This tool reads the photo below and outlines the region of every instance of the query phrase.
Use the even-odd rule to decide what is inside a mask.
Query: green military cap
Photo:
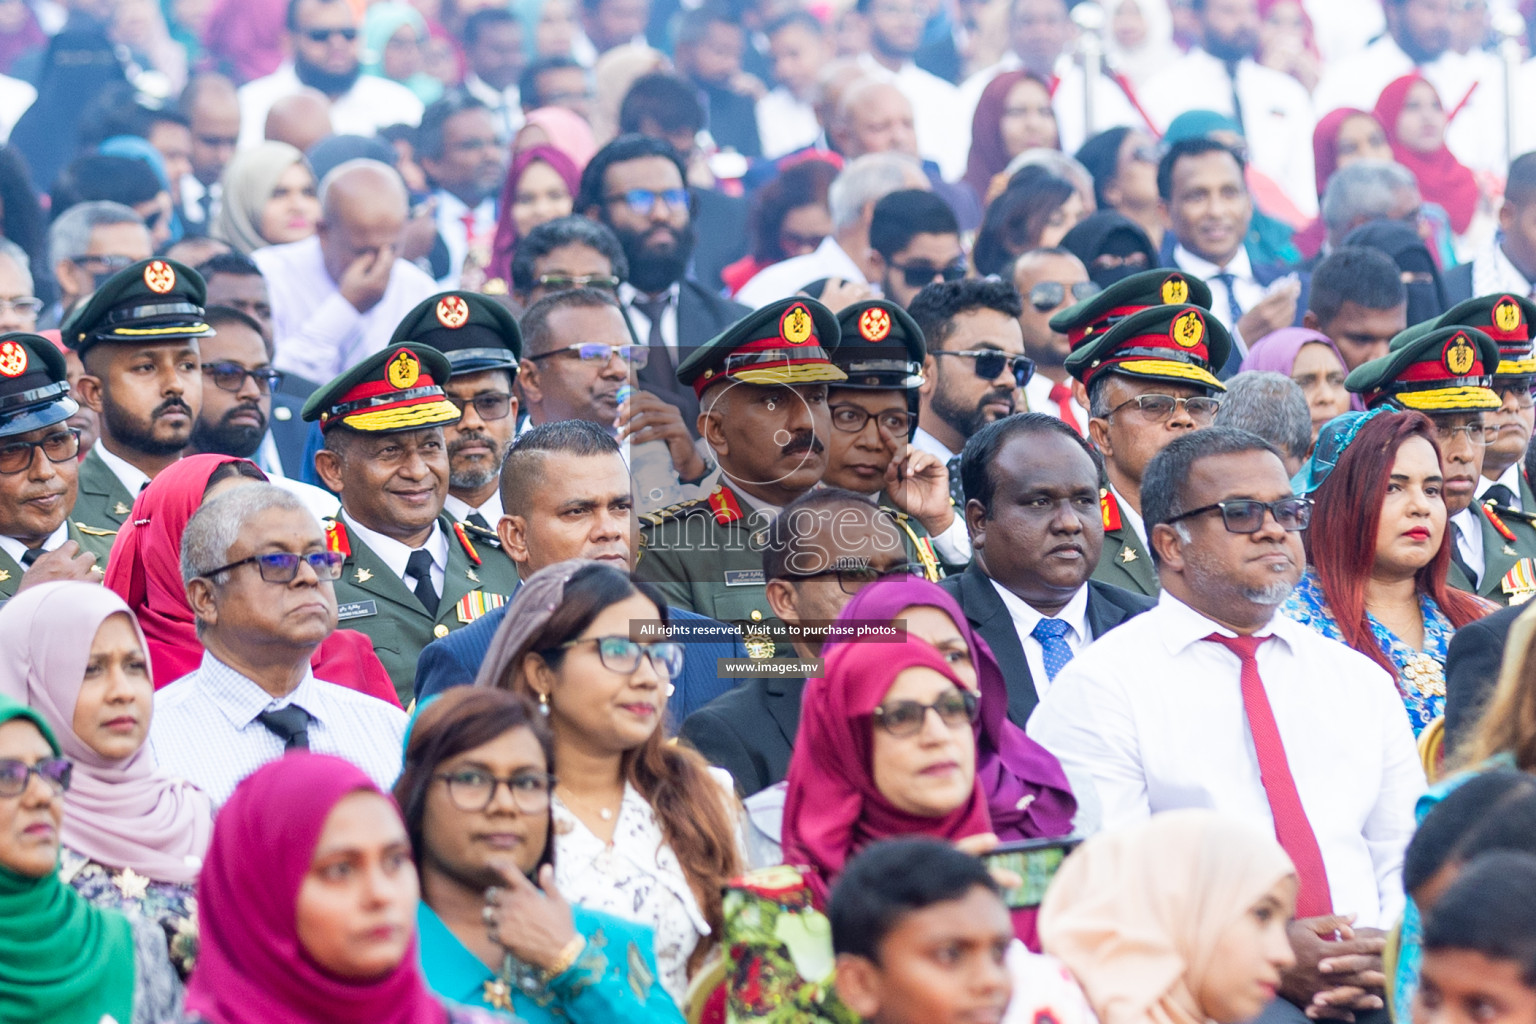
[[[689,354],[682,361],[675,372],[679,383],[691,386],[700,397],[708,386],[728,379],[758,385],[789,385],[822,382],[835,383],[844,381],[848,376],[830,361],[829,352],[837,350],[841,334],[836,316],[818,301],[805,297],[788,297],[753,311]]]
[[[450,291],[433,295],[417,305],[403,318],[390,339],[390,346],[415,343],[432,347],[448,357],[453,375],[475,373],[496,369],[516,370],[522,355],[522,338],[517,322],[505,305],[493,298],[471,291]]]
[[[1459,326],[1475,328],[1492,338],[1500,350],[1500,358],[1493,375],[1499,377],[1528,377],[1536,374],[1536,361],[1532,352],[1531,322],[1536,318],[1536,304],[1527,298],[1506,293],[1494,293],[1462,301],[1432,322],[1438,327]]]
[[[1492,369],[1499,364],[1499,347],[1484,331],[1457,325],[1438,327],[1432,321],[1413,326],[1393,338],[1387,355],[1356,367],[1346,379],[1346,389],[1361,395],[1366,405],[1373,408],[1388,403],[1403,408],[1429,413],[1475,412],[1500,408],[1502,402],[1490,388]]]
[[[35,334],[23,333],[0,334],[0,438],[29,432],[64,421],[78,411],[78,404],[71,398],[64,355],[48,340]]]
[[[836,314],[841,336],[837,346],[829,354],[830,361],[846,374],[848,379],[838,383],[839,387],[866,389],[915,389],[922,383],[922,370],[927,351],[921,329],[909,314],[897,304],[883,299],[870,299],[848,305]]]
[[[1226,390],[1213,373],[1213,367],[1223,367],[1230,354],[1232,342],[1227,330],[1202,306],[1186,304],[1152,306],[1120,319],[1106,330],[1086,335],[1064,360],[1067,372],[1087,386],[1098,374],[1111,370],[1134,377],[1200,385],[1219,391]]]
[[[1177,270],[1155,269],[1134,274],[1071,306],[1052,317],[1048,323],[1052,331],[1066,335],[1070,346],[1074,348],[1088,335],[1100,332],[1124,318],[1153,306],[1192,304],[1208,310],[1212,301],[1209,287],[1200,279]]]
[[[202,277],[194,270],[177,261],[157,258],[139,261],[113,275],[71,314],[60,330],[64,343],[81,354],[98,343],[150,344],[207,337],[216,333],[205,321],[206,286]]]
[[[428,345],[391,345],[371,355],[314,392],[305,403],[300,416],[307,422],[318,421],[323,431],[339,426],[372,434],[417,429],[456,422],[462,413],[446,396],[440,385],[452,375],[448,358]]]

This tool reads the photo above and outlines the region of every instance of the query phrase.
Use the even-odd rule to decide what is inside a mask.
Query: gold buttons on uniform
[[[436,638],[441,638],[447,636],[450,631],[448,626],[443,624],[438,624],[433,628],[433,633]]]
[[[763,617],[761,611],[755,609],[751,611],[750,616],[753,621],[761,621]]]

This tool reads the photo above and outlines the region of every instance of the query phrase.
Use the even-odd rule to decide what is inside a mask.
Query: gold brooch
[[[1421,652],[1414,655],[1403,668],[1402,676],[1409,681],[1417,692],[1426,696],[1445,696],[1446,690],[1444,668],[1440,662],[1427,654]]]
[[[146,877],[139,875],[130,868],[126,868],[113,879],[114,884],[127,900],[141,900],[145,897],[150,880]]]
[[[360,583],[365,583],[371,580],[373,573],[365,568],[357,568],[355,576],[355,582]]]
[[[1119,557],[1122,562],[1128,564],[1137,560],[1138,557],[1134,549],[1127,547],[1122,550]]]

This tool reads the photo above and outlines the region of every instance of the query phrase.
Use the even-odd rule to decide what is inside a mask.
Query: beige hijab
[[[534,636],[541,631],[563,601],[565,585],[577,571],[596,562],[582,559],[571,559],[547,566],[519,583],[505,616],[492,639],[473,685],[495,687],[527,694],[527,689],[516,686],[514,673]]]
[[[219,213],[209,234],[246,255],[270,244],[259,232],[264,209],[283,173],[295,163],[305,163],[305,156],[296,148],[283,142],[265,141],[248,149],[240,150],[226,167],[221,180],[222,190]]]
[[[1079,981],[1102,1024],[1204,1024],[1208,1017],[1196,998],[1224,930],[1281,879],[1296,873],[1289,858],[1271,835],[1208,810],[1192,809],[1161,813],[1142,823],[1091,838],[1064,862],[1047,893],[1038,918],[1043,951],[1061,959]]]

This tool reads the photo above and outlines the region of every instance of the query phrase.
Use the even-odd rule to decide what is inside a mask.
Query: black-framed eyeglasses
[[[1536,404],[1536,398],[1530,385],[1513,384],[1509,385],[1502,385],[1495,382],[1493,389],[1501,399],[1513,397],[1518,408],[1527,409]]]
[[[1035,362],[1025,355],[1012,355],[996,350],[979,350],[977,351],[937,351],[929,354],[941,357],[962,357],[974,360],[973,369],[978,377],[985,380],[994,380],[1007,368],[1010,372],[1017,387],[1023,387],[1033,376],[1035,369]]]
[[[1064,301],[1068,293],[1069,288],[1060,281],[1042,281],[1033,286],[1028,295],[1028,301],[1035,310],[1042,313],[1059,307]],[[1097,283],[1090,281],[1075,282],[1070,287],[1070,293],[1074,301],[1081,301],[1099,293],[1102,289]]]
[[[1498,428],[1479,424],[1466,424],[1455,426],[1443,425],[1436,423],[1434,427],[1437,438],[1441,444],[1450,444],[1459,437],[1465,438],[1473,447],[1485,447],[1495,442],[1499,433]]]
[[[544,772],[524,771],[503,778],[481,769],[465,768],[457,771],[437,774],[433,778],[444,783],[450,800],[457,809],[468,812],[484,811],[494,800],[498,786],[505,785],[510,793],[514,804],[520,812],[531,815],[543,813],[548,810],[553,789],[557,782],[554,776]]]
[[[911,422],[910,412],[903,410],[888,410],[877,413],[872,413],[856,405],[848,404],[830,405],[831,418],[833,427],[842,432],[853,434],[861,432],[872,419],[876,421],[878,430],[884,435],[894,438],[906,438]]]
[[[87,255],[70,256],[70,261],[84,268],[89,266],[101,268],[101,272],[110,273],[115,273],[132,265],[136,261],[129,257],[118,255]]]
[[[0,312],[9,313],[18,313],[30,315],[37,315],[42,309],[44,304],[41,299],[31,296],[23,296],[9,299],[0,299]]]
[[[1221,404],[1219,399],[1207,396],[1178,397],[1162,394],[1142,394],[1113,407],[1105,418],[1109,418],[1130,406],[1135,405],[1143,417],[1155,422],[1166,421],[1181,404],[1189,417],[1198,423],[1208,423],[1212,421]]]
[[[943,266],[935,266],[929,263],[890,264],[892,270],[900,271],[905,285],[910,288],[920,288],[937,280],[952,282],[964,279],[970,268],[963,257]]]
[[[1221,512],[1225,529],[1230,533],[1243,534],[1254,534],[1263,528],[1266,513],[1272,515],[1284,531],[1298,532],[1308,528],[1313,509],[1312,499],[1302,497],[1289,497],[1268,502],[1251,499],[1230,499],[1187,511],[1167,520],[1170,524],[1215,511]]]
[[[336,27],[334,28],[315,28],[302,30],[301,34],[316,44],[324,44],[334,37],[339,37],[345,41],[350,42],[356,40],[359,31],[354,27]]]
[[[473,407],[477,416],[484,421],[493,421],[505,419],[510,413],[512,394],[505,392],[488,392],[476,395],[469,399],[461,399],[449,394],[445,397],[463,414],[467,405]]]
[[[562,354],[572,354],[583,362],[603,364],[616,357],[638,369],[647,366],[649,354],[649,347],[638,345],[610,345],[598,342],[571,345],[527,357],[532,361],[538,361]]]
[[[553,291],[561,291],[584,287],[590,287],[615,292],[621,282],[618,277],[611,275],[578,275],[546,274],[538,276],[535,280],[537,286]]]
[[[0,445],[0,474],[13,475],[26,471],[33,463],[35,449],[41,449],[48,460],[54,463],[65,463],[78,456],[80,444],[80,430],[73,428],[66,428],[47,435],[42,440],[33,442],[15,441]]]
[[[634,189],[606,196],[604,201],[609,204],[622,202],[634,213],[640,216],[650,216],[658,201],[663,203],[671,210],[688,210],[690,206],[690,195],[686,187],[660,190]]]
[[[893,737],[908,737],[920,732],[930,711],[936,712],[942,723],[952,729],[968,727],[976,721],[979,713],[979,697],[974,693],[954,686],[940,695],[934,702],[926,704],[913,700],[902,700],[887,702],[874,709],[873,720]]]
[[[263,394],[270,394],[280,386],[284,378],[282,371],[269,367],[252,370],[233,362],[219,362],[210,364],[204,363],[201,368],[204,374],[212,378],[213,382],[219,389],[232,393],[237,393],[242,389],[247,376],[254,381],[259,392]]]
[[[28,765],[19,759],[0,759],[0,797],[11,798],[19,797],[25,792],[31,776],[35,775],[58,796],[69,789],[74,765],[68,758],[46,758],[33,765]]]
[[[585,637],[558,645],[558,650],[565,650],[589,643],[595,644],[601,663],[611,671],[627,675],[637,670],[643,654],[657,671],[669,679],[676,678],[682,671],[685,652],[681,643],[670,641],[642,643],[623,636]]]
[[[892,566],[880,567],[869,565],[839,565],[815,572],[801,573],[786,573],[783,578],[795,580],[808,580],[835,576],[841,590],[850,597],[871,584],[879,581],[900,578],[926,578],[924,567],[919,563],[901,563]]]
[[[320,581],[333,581],[340,578],[345,557],[341,552],[323,551],[302,555],[286,552],[277,552],[255,555],[200,574],[206,578],[249,564],[256,564],[261,577],[265,582],[286,584],[295,580],[301,562],[309,565]]]

